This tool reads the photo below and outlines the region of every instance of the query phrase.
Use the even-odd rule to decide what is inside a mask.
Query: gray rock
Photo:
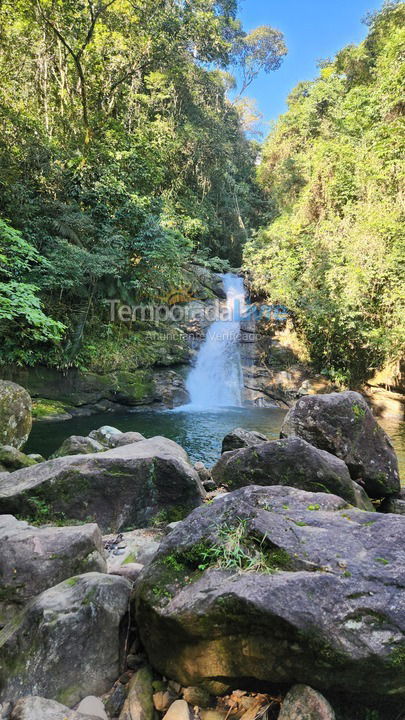
[[[335,720],[335,714],[329,702],[318,692],[312,688],[305,685],[294,685],[285,697],[278,720]]]
[[[11,445],[0,446],[0,470],[9,472],[20,469],[24,467],[29,467],[37,464],[35,460],[26,455]]]
[[[152,687],[153,676],[150,667],[143,667],[131,678],[128,689],[128,694],[126,699],[120,716],[120,720],[154,720],[155,716],[153,700],[153,685]]]
[[[172,408],[180,406],[189,402],[190,398],[187,390],[185,386],[185,381],[183,377],[171,369],[164,369],[159,371],[155,371],[153,378],[154,400],[163,403],[167,408]]]
[[[105,708],[109,715],[113,718],[115,718],[119,716],[123,707],[127,694],[127,688],[119,682],[112,688],[105,701]]]
[[[131,444],[142,441],[146,439],[143,435],[137,432],[127,432],[117,435],[112,435],[109,442],[111,447],[119,447]]]
[[[32,426],[32,404],[30,396],[24,388],[12,382],[8,381],[0,380],[0,445],[10,445],[19,449],[26,443]]]
[[[35,696],[29,696],[17,701],[11,714],[10,720],[94,720],[94,717],[80,713],[70,709],[63,705],[55,701]]]
[[[120,576],[124,577],[133,583],[137,580],[145,565],[138,563],[129,563],[114,568],[110,570],[111,574]]]
[[[203,686],[209,691],[214,679],[237,688],[241,677],[280,684],[311,683],[322,691],[331,690],[353,695],[364,693],[368,696],[397,696],[398,702],[405,697],[403,668],[405,653],[405,524],[400,516],[364,512],[348,508],[342,499],[330,494],[310,493],[292,488],[251,486],[229,494],[213,503],[197,509],[163,540],[158,552],[139,580],[136,593],[137,620],[144,646],[153,665],[159,672],[176,680],[184,686]]]
[[[190,464],[184,450],[174,442],[165,438],[157,437],[96,454],[69,456],[48,461],[33,467],[14,472],[0,482],[0,512],[13,514],[32,519],[43,518],[45,504],[47,519],[64,517],[81,521],[94,520],[104,532],[111,532],[131,526],[145,527],[162,515],[169,522],[172,514],[185,514],[200,503],[205,495],[197,474]]]
[[[208,288],[214,295],[221,299],[226,299],[226,294],[223,285],[223,281],[221,275],[212,271],[208,268],[194,264],[190,265],[190,269],[197,278],[199,282],[204,288]]]
[[[38,528],[29,526],[26,522],[20,521],[9,515],[0,515],[0,572],[1,582],[0,605],[0,624],[4,625],[24,605],[36,595],[75,574],[93,571],[106,572],[107,568],[101,533],[97,525],[91,524],[80,526]]]
[[[332,454],[343,460],[348,466],[352,479],[362,484],[370,497],[379,498],[398,493],[400,489],[398,462],[390,439],[374,418],[365,400],[358,392],[346,392],[302,397],[288,413],[281,430],[281,437],[298,436],[315,446]]]
[[[36,463],[44,462],[45,460],[45,458],[41,455],[38,453],[30,453],[26,455],[28,456],[27,457],[33,460],[35,460]]]
[[[190,713],[188,705],[186,701],[181,699],[173,701],[169,708],[163,717],[163,720],[190,720]]]
[[[71,578],[47,590],[35,598],[17,618],[0,632],[0,701],[15,700],[33,692],[72,706],[89,694],[100,695],[107,692],[119,674],[121,645],[126,635],[125,621],[131,592],[131,584],[123,578],[99,573],[90,573]]]
[[[108,720],[108,717],[105,711],[104,705],[102,701],[98,698],[94,696],[88,696],[81,701],[76,709],[78,713],[90,716],[94,718],[99,718],[102,720]]]
[[[62,444],[58,450],[54,452],[51,458],[65,457],[71,455],[88,454],[92,454],[105,451],[107,447],[98,441],[90,437],[76,436],[74,435],[67,438]]]
[[[194,464],[194,468],[197,472],[205,490],[209,492],[216,489],[216,485],[212,477],[211,471],[201,462],[197,462]]]
[[[249,431],[242,428],[236,428],[225,436],[222,443],[222,453],[242,448],[255,446],[268,441],[268,438],[264,435],[255,431]]]
[[[89,437],[110,448],[115,447],[115,441],[117,437],[122,434],[120,430],[111,426],[103,426],[99,428],[90,432]]]
[[[235,489],[248,485],[282,485],[294,487],[313,492],[332,492],[354,505],[358,503],[351,478],[345,463],[329,453],[319,450],[298,437],[275,441],[271,441],[255,446],[224,453],[212,470],[214,481],[219,485],[223,485],[230,489]]]
[[[103,541],[107,551],[107,560],[108,572],[113,572],[119,568],[131,564],[139,563],[143,565],[148,564],[158,548],[163,535],[163,531],[156,528],[143,528],[121,533],[119,536],[120,540],[117,544],[117,538],[115,534],[103,536]]]

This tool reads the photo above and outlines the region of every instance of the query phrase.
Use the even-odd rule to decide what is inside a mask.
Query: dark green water
[[[223,408],[216,411],[161,411],[146,409],[121,414],[117,413],[107,413],[77,418],[64,422],[39,422],[34,424],[25,452],[38,452],[46,457],[56,450],[69,435],[87,435],[90,431],[103,425],[111,425],[122,431],[137,431],[148,437],[159,435],[175,440],[186,450],[193,461],[200,460],[210,466],[220,457],[222,439],[231,430],[238,426],[262,432],[272,439],[277,438],[286,411],[276,408]]]
[[[105,425],[111,425],[123,431],[137,431],[148,437],[160,435],[173,439],[185,448],[193,461],[200,460],[210,467],[220,456],[222,438],[231,430],[239,426],[247,429],[261,431],[271,439],[277,438],[286,411],[276,408],[223,408],[216,411],[160,411],[148,409],[137,410],[123,414],[115,413],[103,413],[86,417],[75,418],[65,422],[35,422],[25,452],[38,452],[46,457],[53,453],[69,435],[86,435],[92,430]],[[383,421],[382,425],[391,437],[399,458],[402,481],[405,485],[405,424],[392,421]]]

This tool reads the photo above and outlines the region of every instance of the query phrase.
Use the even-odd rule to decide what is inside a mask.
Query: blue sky
[[[239,15],[243,23],[244,29],[248,31],[259,25],[271,25],[284,33],[289,52],[280,69],[267,75],[263,73],[246,92],[248,96],[256,99],[258,108],[264,116],[262,129],[266,135],[269,130],[271,121],[286,110],[285,102],[289,93],[299,81],[313,79],[318,75],[317,60],[332,57],[347,44],[360,42],[367,33],[367,27],[361,22],[368,11],[374,11],[382,6],[382,0],[241,0]]]

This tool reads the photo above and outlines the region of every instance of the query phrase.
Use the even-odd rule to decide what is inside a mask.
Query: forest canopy
[[[262,199],[254,176],[258,145],[246,139],[242,107],[226,98],[233,81],[226,69],[237,65],[249,85],[258,72],[277,69],[286,51],[281,32],[265,27],[247,35],[240,26],[236,0],[62,0],[4,0],[0,5],[0,197],[1,309],[7,322],[1,323],[0,362],[74,364],[84,333],[106,298],[118,298],[132,302],[153,300],[182,282],[182,271],[190,256],[203,262],[215,255],[235,265],[241,263],[241,247],[258,220]],[[26,262],[10,268],[4,246],[24,247]],[[63,343],[57,350],[48,343],[63,336]],[[12,319],[10,305],[21,308]]]
[[[317,368],[343,384],[357,384],[386,362],[400,360],[405,354],[405,313],[404,156],[405,4],[385,3],[382,11],[367,18],[369,32],[363,44],[345,47],[334,59],[321,63],[319,78],[312,82],[302,82],[290,94],[287,112],[279,120],[265,143],[258,173],[260,183],[267,196],[268,221],[246,246],[244,260],[256,290],[272,300],[287,306]]]

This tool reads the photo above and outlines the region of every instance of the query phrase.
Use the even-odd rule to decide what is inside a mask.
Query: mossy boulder
[[[162,352],[159,356],[159,366],[142,368],[132,367],[128,358],[128,367],[111,369],[104,369],[81,371],[72,368],[63,373],[54,369],[40,367],[17,370],[7,370],[10,376],[24,383],[34,399],[34,416],[36,420],[68,419],[77,412],[77,408],[81,411],[101,403],[110,403],[119,406],[135,406],[159,403],[172,407],[185,403],[187,399],[183,377],[173,369],[161,366],[187,361],[188,357],[174,355],[166,356],[166,362],[163,361],[164,352],[162,347]]]
[[[347,467],[344,462],[329,453],[320,450],[299,438],[289,438],[284,440],[261,442],[260,444],[224,453],[212,470],[213,479],[218,486],[222,485],[232,490],[248,485],[281,485],[294,487],[309,491],[331,493],[338,495],[353,505],[372,510],[372,506],[363,490],[352,481]]]
[[[0,445],[10,445],[19,449],[27,442],[32,425],[32,404],[30,396],[24,388],[12,382],[0,380]]]
[[[368,495],[373,498],[382,498],[386,496],[394,495],[400,491],[400,482],[397,458],[390,439],[377,422],[362,395],[351,391],[335,393],[302,397],[288,413],[281,430],[281,437],[300,437],[320,449],[329,452],[344,461],[348,467],[352,479],[363,485]]]
[[[88,437],[72,435],[67,438],[58,449],[53,453],[52,458],[63,457],[71,455],[88,454],[92,454],[106,451],[106,446],[102,444],[95,439]]]
[[[163,514],[167,521],[183,518],[188,512],[201,503],[205,494],[197,473],[190,464],[184,450],[172,440],[156,437],[95,454],[62,457],[47,461],[36,466],[11,473],[0,480],[0,513],[9,513],[36,522],[59,522],[65,523],[66,519],[83,522],[96,521],[105,533],[131,527],[145,527],[156,522]]]
[[[159,672],[185,686],[203,686],[208,692],[219,678],[225,687],[251,686],[254,681],[290,686],[298,682],[355,699],[361,695],[397,697],[399,707],[404,702],[405,624],[403,589],[405,582],[405,524],[400,516],[364,512],[348,507],[341,498],[323,493],[311,493],[287,487],[257,487],[252,486],[228,494],[194,511],[165,538],[149,566],[143,571],[136,588],[137,621],[145,648],[152,664]]]
[[[34,527],[9,515],[0,515],[0,625],[3,625],[30,600],[36,595],[55,584],[78,573],[93,571],[106,572],[107,568],[101,533],[97,525],[91,524],[67,527],[50,527],[40,528]]]
[[[90,694],[101,695],[110,689],[120,672],[120,658],[124,648],[127,628],[125,624],[132,585],[124,578],[93,572],[73,577],[47,590],[35,598],[16,619],[0,632],[0,701],[13,701],[34,693],[71,706]]]
[[[30,457],[14,447],[10,445],[0,446],[0,472],[5,471],[9,472],[37,464],[36,460]]]

